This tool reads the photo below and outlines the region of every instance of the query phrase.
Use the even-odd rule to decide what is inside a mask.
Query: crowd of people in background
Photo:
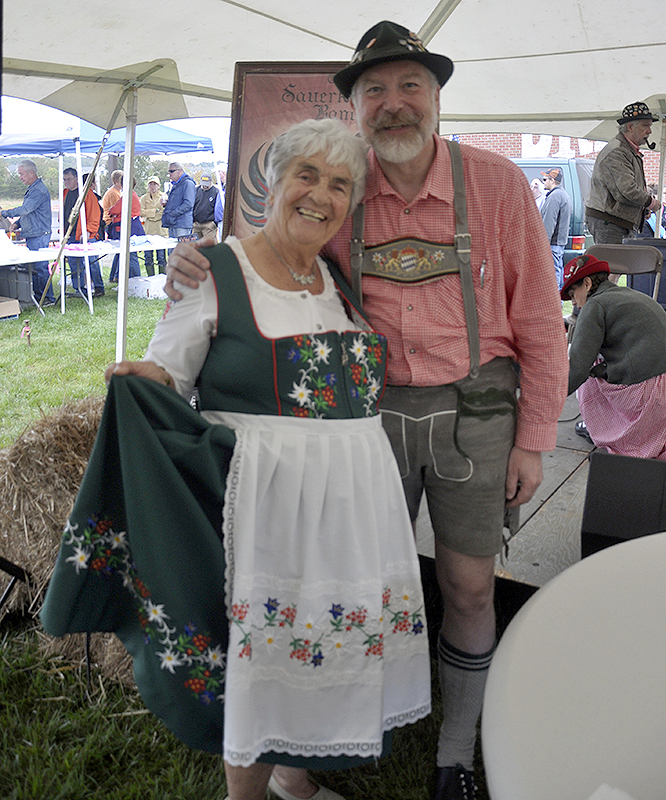
[[[138,181],[134,177],[131,206],[131,236],[158,236],[175,238],[181,241],[218,235],[218,227],[222,222],[224,206],[224,184],[218,189],[209,170],[202,170],[198,187],[180,162],[171,162],[168,168],[169,182],[163,191],[158,175],[151,175],[146,182],[147,192],[140,198],[135,190]],[[74,167],[63,169],[63,194],[60,208],[68,246],[82,243],[120,239],[123,187],[123,170],[114,170],[109,174],[110,187],[100,196],[91,185],[75,217],[70,219],[78,201],[80,189],[85,186],[89,174],[79,175]],[[47,248],[52,239],[52,202],[49,190],[39,175],[35,162],[25,158],[18,165],[17,172],[22,183],[27,187],[22,203],[16,207],[0,210],[0,226],[9,233],[23,238],[29,250]],[[49,278],[49,261],[32,264],[32,289],[35,302],[51,307],[56,301],[52,284]],[[66,260],[71,281],[71,297],[86,297],[88,293],[84,257],[68,256]],[[145,250],[143,254],[146,275],[155,275],[155,260],[159,272],[166,273],[166,249]],[[92,298],[104,297],[105,287],[100,264],[100,256],[89,258]],[[129,252],[129,277],[140,277],[141,264],[138,252]],[[108,282],[118,284],[119,254],[114,254]],[[82,230],[85,218],[85,238]]]

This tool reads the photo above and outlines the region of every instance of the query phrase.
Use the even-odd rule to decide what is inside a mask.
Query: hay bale
[[[43,417],[25,431],[12,446],[0,451],[0,555],[24,569],[30,575],[31,583],[17,582],[4,606],[0,610],[0,618],[10,612],[35,614],[39,611],[48,582],[54,566],[65,524],[70,513],[84,474],[99,426],[104,403],[102,396],[65,404],[53,413]],[[131,658],[113,634],[94,634],[91,638],[91,659],[105,676],[133,687]],[[40,650],[47,656],[59,655],[74,666],[85,663],[85,637],[82,633],[55,639],[42,632],[40,636]],[[5,590],[10,578],[0,571],[0,593]]]
[[[130,688],[136,688],[133,676],[133,662],[132,658],[115,635],[107,633],[92,633],[90,641],[90,655],[91,663],[104,678],[116,681]],[[60,638],[54,638],[40,629],[39,634],[39,650],[46,658],[60,657],[69,664],[85,670],[86,664],[85,641],[85,634],[73,634]]]
[[[0,554],[28,572],[32,579],[30,585],[19,581],[0,613],[10,611],[36,612],[54,566],[64,527],[81,483],[98,429],[105,398],[96,397],[66,404],[53,413],[39,419],[33,426],[26,429],[11,447],[0,451]]]

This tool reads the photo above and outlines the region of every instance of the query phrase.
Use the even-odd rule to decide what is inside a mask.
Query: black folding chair
[[[27,572],[17,565],[1,557],[0,558],[0,569],[11,576],[11,580],[0,598],[0,609],[5,604],[18,580],[29,583],[30,577]]]
[[[610,454],[597,449],[591,455],[581,529],[581,556],[585,557],[605,547],[630,539],[645,535],[666,531],[666,461]]]

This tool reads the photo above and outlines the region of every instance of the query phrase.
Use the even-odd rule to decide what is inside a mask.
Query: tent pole
[[[124,164],[120,248],[119,276],[118,285],[118,302],[115,362],[124,361],[126,346],[127,305],[129,254],[131,226],[131,211],[133,188],[135,127],[137,118],[138,92],[137,87],[128,87],[127,92],[126,129],[126,138]]]
[[[79,198],[83,198],[80,208],[80,216],[82,239],[84,246],[84,258],[87,292],[87,303],[89,308],[89,312],[93,314],[93,307],[89,257],[88,251],[87,224],[85,204],[85,197],[82,176],[82,166],[80,142],[80,138],[76,136],[75,140],[77,168],[77,180],[79,192]],[[79,287],[80,287],[80,276],[79,278]]]
[[[660,157],[658,179],[658,199],[663,203],[664,178],[666,159],[666,99],[660,99],[660,104],[659,115],[661,124]],[[656,214],[656,219],[654,237],[659,238],[663,230],[662,219],[662,210],[660,207]]]

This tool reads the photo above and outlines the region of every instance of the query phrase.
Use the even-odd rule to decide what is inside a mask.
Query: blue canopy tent
[[[159,123],[147,123],[136,126],[135,153],[148,154],[169,154],[213,151],[212,139],[205,137],[199,137]],[[105,147],[104,153],[123,153],[125,149],[126,128],[113,130]],[[105,133],[104,129],[82,120],[81,125],[81,139],[94,139],[98,147]],[[83,152],[96,152],[94,147]]]
[[[210,138],[196,136],[159,123],[147,123],[136,126],[135,152],[141,154],[170,154],[213,151],[213,145]],[[0,156],[20,155],[55,155],[76,153],[76,133],[73,129],[71,137],[55,138],[16,134],[0,135]],[[94,154],[100,146],[106,130],[81,119],[79,140],[80,152]],[[122,128],[113,131],[105,146],[104,153],[124,153],[126,130]]]
[[[9,134],[0,136],[0,156],[28,156],[32,155],[57,156],[60,160],[60,174],[59,197],[63,196],[62,171],[62,155],[75,153],[77,160],[80,195],[83,189],[82,178],[84,171],[80,154],[98,154],[106,133],[105,129],[81,119],[78,133],[75,126],[59,131],[60,135],[52,138],[39,137],[33,134]],[[201,152],[214,152],[211,138],[196,136],[159,123],[145,123],[135,127],[134,153],[149,155]],[[115,130],[108,135],[104,149],[105,155],[125,153],[126,133],[125,128]],[[86,278],[89,288],[91,284],[89,273],[89,260],[86,252],[85,258]],[[63,241],[66,222],[61,213],[60,218],[60,236]],[[87,300],[91,313],[93,313],[92,297],[90,291]],[[81,212],[85,231],[85,208]],[[63,313],[65,308],[63,291],[61,299]]]

